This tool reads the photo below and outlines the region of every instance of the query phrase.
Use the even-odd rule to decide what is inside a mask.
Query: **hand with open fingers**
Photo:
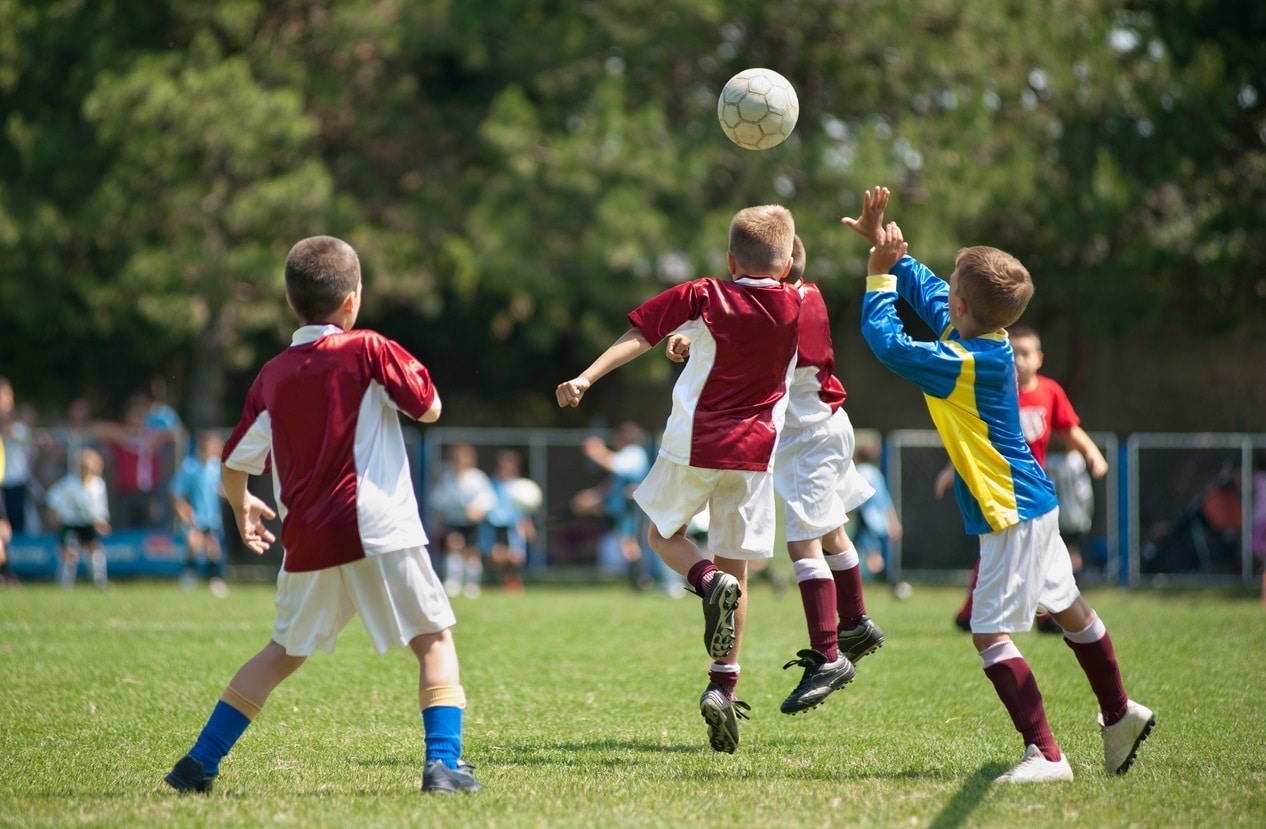
[[[886,274],[908,251],[908,245],[905,241],[898,225],[894,222],[889,222],[886,227],[879,231],[875,245],[870,252],[868,264],[868,275]]]
[[[275,535],[270,531],[264,523],[265,519],[272,519],[276,517],[275,511],[259,498],[250,494],[245,510],[239,513],[238,518],[239,531],[246,548],[257,554],[262,554],[268,550],[275,539]]]
[[[672,361],[680,363],[685,361],[689,357],[691,342],[690,338],[682,334],[673,334],[668,339],[666,349],[666,357]]]
[[[590,387],[590,382],[583,377],[578,377],[558,385],[556,389],[556,397],[559,407],[577,407],[586,392]]]
[[[861,217],[856,219],[848,217],[841,219],[842,223],[851,228],[869,241],[872,246],[876,245],[879,233],[883,230],[885,213],[890,194],[889,188],[878,186],[865,191],[863,195],[863,206]]]

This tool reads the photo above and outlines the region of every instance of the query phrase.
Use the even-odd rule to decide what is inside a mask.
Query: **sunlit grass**
[[[1123,826],[1261,826],[1266,812],[1266,615],[1251,595],[1094,591],[1087,595],[1110,626],[1130,694],[1157,710],[1160,722],[1128,776],[1104,776],[1093,696],[1061,638],[1031,633],[1018,639],[1041,684],[1049,717],[1077,777],[1071,785],[997,788],[989,781],[1019,758],[1023,748],[966,638],[949,621],[961,596],[957,588],[917,588],[910,601],[898,602],[877,585],[868,589],[869,610],[889,635],[887,645],[860,664],[858,680],[814,711],[788,718],[777,707],[799,675],[780,668],[807,640],[798,594],[754,587],[739,695],[754,706],[735,756],[711,752],[696,702],[707,680],[697,599],[675,600],[613,588],[530,588],[525,596],[457,599],[457,636],[468,699],[465,754],[486,787],[478,796],[427,798],[418,793],[422,755],[416,663],[404,648],[378,657],[354,620],[333,656],[319,654],[277,691],[225,763],[211,797],[176,797],[160,778],[191,744],[224,685],[240,664],[267,641],[272,620],[271,587],[238,585],[224,601],[164,584],[122,584],[105,593],[82,587],[70,594],[36,584],[0,593],[0,666],[9,686],[0,697],[0,826],[400,826],[409,824],[491,826]]]

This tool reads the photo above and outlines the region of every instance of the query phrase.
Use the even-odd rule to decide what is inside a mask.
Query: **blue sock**
[[[442,705],[429,707],[422,710],[427,764],[439,759],[447,768],[456,768],[461,755],[462,743],[462,726],[463,712],[460,708]]]
[[[202,763],[206,774],[217,775],[220,762],[228,753],[252,721],[245,715],[221,699],[215,707],[189,755]]]

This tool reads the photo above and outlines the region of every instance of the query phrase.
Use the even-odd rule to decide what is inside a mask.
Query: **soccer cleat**
[[[854,679],[857,671],[849,658],[842,653],[835,661],[828,662],[824,655],[814,649],[804,649],[797,652],[798,659],[791,660],[783,666],[784,670],[797,665],[805,669],[800,682],[782,703],[780,709],[783,714],[795,714],[815,707],[820,704],[834,691],[843,687]]]
[[[874,652],[881,647],[885,640],[884,631],[866,615],[862,615],[858,625],[850,630],[841,630],[837,633],[839,649],[851,662],[856,663],[863,657]]]
[[[957,614],[954,618],[954,625],[963,632],[972,633],[970,616],[966,617]]]
[[[712,658],[719,660],[727,656],[733,650],[735,638],[734,613],[742,593],[737,579],[730,574],[718,571],[707,590],[702,594],[705,623],[704,641],[705,647]]]
[[[750,710],[750,706],[745,702],[734,699],[720,684],[710,682],[700,699],[700,711],[708,725],[710,746],[714,751],[734,754],[739,743],[738,719],[751,719],[746,712]]]
[[[190,756],[186,755],[179,760],[164,779],[167,784],[180,793],[191,793],[210,794],[216,774],[207,775],[201,762]]]
[[[1005,784],[1022,783],[1072,782],[1073,774],[1066,756],[1062,754],[1059,761],[1048,761],[1036,745],[1031,744],[1026,747],[1025,756],[1021,762],[1005,773],[995,779],[994,783]]]
[[[459,760],[456,768],[448,768],[442,761],[436,760],[425,764],[421,789],[424,793],[451,794],[459,792],[475,793],[483,788],[473,775],[473,767]]]
[[[1139,746],[1149,735],[1156,722],[1154,712],[1140,704],[1128,699],[1125,716],[1111,726],[1104,726],[1102,714],[1098,717],[1104,746],[1105,771],[1110,774],[1123,774],[1128,771],[1134,761]]]

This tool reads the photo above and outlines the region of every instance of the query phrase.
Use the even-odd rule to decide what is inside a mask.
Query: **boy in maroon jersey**
[[[784,502],[787,545],[802,600],[811,644],[783,667],[802,666],[802,679],[781,705],[781,712],[792,715],[815,707],[855,677],[855,662],[881,647],[885,634],[865,612],[858,554],[844,528],[848,513],[865,502],[875,491],[853,465],[855,438],[852,424],[842,406],[847,392],[834,373],[835,362],[827,307],[816,285],[802,281],[808,257],[798,235],[793,241],[793,264],[786,281],[802,294],[794,378],[789,390],[785,424],[776,450],[774,489]],[[691,340],[677,332],[668,340],[667,357],[678,363],[689,357]]]
[[[645,352],[678,329],[692,340],[693,357],[674,386],[672,411],[666,425],[658,457],[633,497],[650,518],[649,543],[653,550],[703,598],[706,650],[721,668],[710,672],[710,681],[699,703],[714,751],[734,752],[738,743],[737,718],[747,706],[733,698],[746,605],[744,594],[748,561],[773,557],[775,509],[771,465],[794,368],[801,295],[783,282],[792,264],[794,221],[786,207],[767,205],[740,210],[731,221],[727,262],[732,279],[703,278],[676,285],[644,303],[628,315],[632,327],[579,376],[558,385],[556,395],[559,406],[576,406],[596,380]],[[691,518],[706,506],[710,508],[709,546],[716,562],[704,557],[685,533]]]
[[[281,537],[285,555],[278,582],[272,640],[238,670],[219,700],[194,746],[164,780],[179,792],[209,792],[222,760],[264,705],[272,691],[317,650],[333,652],[338,634],[357,612],[378,651],[407,644],[420,662],[419,699],[425,736],[424,793],[478,792],[480,786],[461,757],[462,717],[465,701],[451,629],[455,619],[443,587],[432,568],[410,476],[398,411],[426,424],[438,420],[442,406],[427,369],[398,344],[372,331],[352,331],[361,303],[361,270],[356,251],[338,238],[319,236],[302,240],[290,250],[285,266],[286,299],[302,323],[288,349],[265,364],[249,390],[242,417],[223,449],[223,486],[245,545],[259,555],[276,539],[263,520],[275,517],[273,510],[247,490],[248,477],[265,473],[270,463],[282,518]]]

